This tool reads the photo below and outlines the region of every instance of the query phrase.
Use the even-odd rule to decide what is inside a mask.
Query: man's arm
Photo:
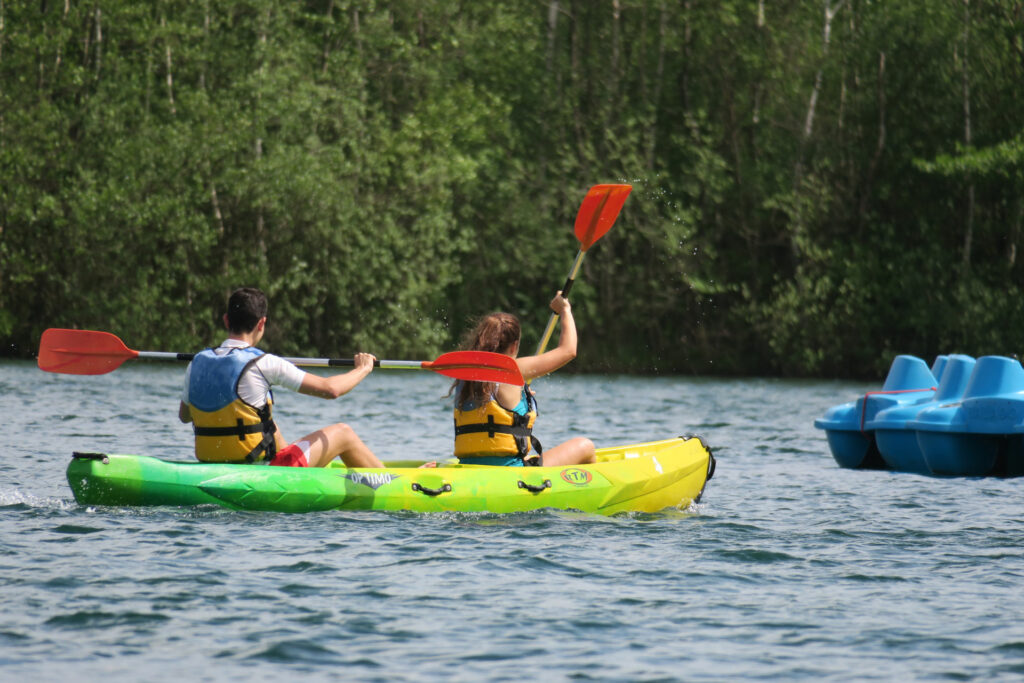
[[[325,377],[306,372],[298,392],[327,399],[335,399],[349,392],[365,378],[373,370],[375,358],[372,354],[360,353],[355,355],[355,367],[346,373]]]
[[[192,422],[192,419],[188,405],[181,401],[179,408],[179,418],[182,423],[188,423]]]

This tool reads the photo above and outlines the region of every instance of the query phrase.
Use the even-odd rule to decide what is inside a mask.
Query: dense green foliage
[[[217,340],[224,297],[235,285],[260,285],[272,298],[266,348],[282,353],[344,355],[363,348],[384,357],[428,357],[456,344],[471,317],[500,308],[523,316],[529,349],[547,319],[546,302],[563,280],[577,248],[571,225],[585,190],[598,182],[630,182],[635,188],[615,228],[591,250],[573,295],[582,342],[578,369],[664,372],[878,376],[895,353],[1014,353],[1024,337],[1024,266],[1017,254],[1024,208],[1024,2],[1005,0],[827,0],[769,3],[758,0],[310,0],[0,1],[0,338],[6,353],[31,354],[46,326],[110,330],[140,349],[190,350]]]

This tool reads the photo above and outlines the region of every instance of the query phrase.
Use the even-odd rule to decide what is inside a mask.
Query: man
[[[383,467],[382,463],[347,424],[338,423],[316,431],[288,446],[272,418],[272,385],[327,399],[334,399],[349,392],[373,370],[375,356],[361,352],[355,356],[355,367],[346,373],[325,377],[305,372],[290,362],[255,348],[264,335],[268,303],[264,292],[254,288],[241,288],[231,294],[224,320],[230,336],[217,348],[204,350],[196,355],[186,371],[184,392],[178,415],[183,423],[194,423],[196,458],[204,462],[268,462],[273,465],[324,467],[337,456],[349,467]]]

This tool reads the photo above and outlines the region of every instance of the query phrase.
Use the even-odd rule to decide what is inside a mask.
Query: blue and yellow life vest
[[[537,415],[536,401],[525,387],[520,406],[525,402],[525,413],[509,410],[500,405],[494,397],[479,407],[457,406],[454,411],[455,435],[454,455],[462,461],[471,463],[474,456],[511,455],[521,457],[526,465],[540,464],[541,444],[531,432]]]
[[[275,425],[272,419],[272,394],[263,408],[257,408],[243,401],[238,395],[238,384],[243,374],[264,352],[251,347],[231,349],[227,354],[218,355],[211,349],[203,350],[194,356],[189,374],[188,403],[195,433],[195,451],[197,459],[204,462],[256,462],[270,459],[276,454]]]

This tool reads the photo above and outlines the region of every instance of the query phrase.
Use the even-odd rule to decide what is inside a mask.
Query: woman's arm
[[[527,381],[550,373],[565,365],[575,358],[577,354],[577,332],[570,303],[559,291],[551,302],[550,307],[560,317],[560,335],[559,342],[557,347],[539,355],[518,358],[517,363],[523,376]]]

